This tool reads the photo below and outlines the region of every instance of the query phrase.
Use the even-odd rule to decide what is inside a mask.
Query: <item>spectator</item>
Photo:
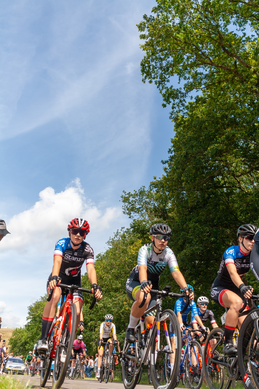
[[[10,234],[10,233],[6,228],[6,224],[4,220],[0,219],[0,241],[2,240],[5,235]]]
[[[0,329],[2,325],[2,318],[0,316]]]
[[[96,354],[95,355],[94,368],[95,378],[96,378],[98,367],[98,353]]]
[[[90,378],[92,378],[92,374],[94,366],[93,356],[90,356],[86,370],[86,376]]]

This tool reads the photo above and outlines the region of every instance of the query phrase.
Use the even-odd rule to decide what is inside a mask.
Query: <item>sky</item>
[[[91,232],[86,238],[97,254],[105,251],[107,241],[119,228],[129,226],[130,221],[122,212],[122,204],[120,200],[123,190],[131,192],[149,184],[154,175],[160,177],[164,171],[161,161],[167,159],[170,140],[173,136],[173,125],[169,118],[169,109],[162,108],[162,99],[155,85],[142,82],[140,62],[145,54],[141,49],[137,25],[145,14],[150,14],[156,0],[133,0],[129,2],[116,0],[78,0],[74,2],[66,0],[14,0],[10,2],[0,0],[1,7],[0,24],[0,149],[1,166],[0,218],[4,219],[10,232],[0,243],[1,280],[0,295],[0,312],[3,327],[20,327],[26,323],[27,308],[46,293],[46,281],[52,269],[54,247],[57,240],[67,236],[67,224],[73,217],[84,217],[89,221]]]

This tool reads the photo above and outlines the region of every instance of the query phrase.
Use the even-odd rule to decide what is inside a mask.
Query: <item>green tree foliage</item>
[[[165,104],[171,104],[173,109],[185,109],[186,98],[195,93],[216,89],[224,93],[231,90],[232,94],[240,97],[249,95],[254,98],[258,98],[259,75],[258,64],[259,41],[258,37],[259,5],[257,0],[241,1],[243,0],[157,0],[157,5],[153,8],[150,16],[144,15],[143,20],[138,26],[140,33],[140,38],[145,41],[141,46],[145,54],[141,64],[141,70],[144,81],[154,82],[162,95]]]

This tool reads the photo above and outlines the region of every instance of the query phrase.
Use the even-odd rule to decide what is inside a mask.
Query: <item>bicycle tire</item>
[[[244,384],[247,389],[254,389],[259,387],[259,382],[258,367],[259,369],[258,358],[254,357],[258,353],[259,339],[255,330],[255,321],[259,321],[259,309],[255,309],[255,310],[248,314],[243,323],[239,332],[238,345],[238,351],[239,367],[241,376]]]
[[[65,378],[66,372],[69,362],[72,350],[73,342],[76,329],[76,324],[77,318],[76,307],[74,303],[72,303],[70,308],[67,312],[64,323],[60,339],[60,342],[56,350],[56,354],[54,362],[53,377],[53,384],[52,389],[59,389],[63,383]],[[60,359],[63,358],[64,362]]]
[[[46,354],[47,355],[43,357],[42,364],[40,371],[40,386],[43,387],[44,387],[49,377],[52,361],[52,359]]]
[[[104,366],[104,382],[107,383],[109,379],[109,354],[108,350],[105,351]]]
[[[192,366],[188,355],[186,355],[185,362],[185,379],[187,383],[187,386],[192,389],[198,389],[201,387],[203,379],[202,356],[202,349],[200,344],[195,340],[193,340],[190,344],[190,352],[193,356],[193,360],[194,358],[196,366]]]
[[[115,363],[113,355],[112,356],[112,361],[111,365],[110,374],[109,376],[110,382],[114,382],[113,381],[115,374]]]
[[[103,381],[104,375],[103,358],[102,360],[102,364],[100,370],[100,375],[99,382],[101,383]]]
[[[207,338],[204,349],[203,358],[203,367],[205,378],[210,389],[229,389],[233,379],[230,379],[228,373],[228,369],[216,361],[224,358],[223,348],[224,346],[224,330],[220,328],[216,328],[212,330]],[[216,344],[211,346],[214,342]]]
[[[161,324],[160,333],[160,349],[157,353],[157,326],[156,322],[152,335],[151,344],[151,377],[154,388],[157,389],[165,384],[167,389],[171,389],[175,387],[177,383],[177,378],[180,369],[181,353],[181,334],[178,320],[174,312],[169,309],[167,309],[162,312],[160,326]],[[174,363],[173,371],[171,373],[171,367],[168,368],[168,359],[170,363]],[[174,349],[170,352],[164,352],[170,348],[169,347]]]
[[[125,389],[133,389],[138,383],[140,379],[141,375],[141,368],[135,363],[136,362],[128,359],[130,358],[127,358],[128,349],[130,348],[130,342],[129,344],[125,338],[123,348],[121,364],[121,369],[122,379]]]

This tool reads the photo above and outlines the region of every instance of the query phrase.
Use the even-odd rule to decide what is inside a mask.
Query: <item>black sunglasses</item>
[[[244,238],[250,241],[254,240],[254,235],[246,235],[248,236],[244,236]]]
[[[159,240],[162,240],[169,241],[169,238],[171,237],[164,235],[152,235]]]
[[[79,233],[81,237],[84,237],[86,233],[85,232],[84,230],[80,229],[72,229],[71,232],[73,235],[77,235]]]

